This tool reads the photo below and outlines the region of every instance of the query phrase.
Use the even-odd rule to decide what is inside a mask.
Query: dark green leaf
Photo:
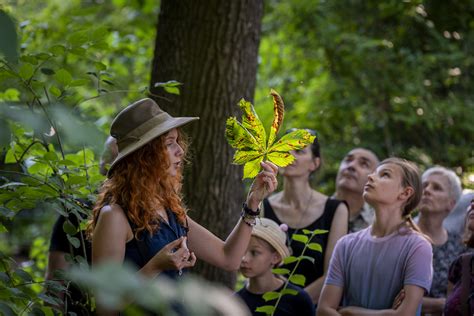
[[[2,315],[7,316],[16,316],[16,314],[12,309],[12,308],[5,303],[4,302],[0,302],[0,311]]]
[[[33,280],[31,276],[25,271],[21,269],[16,269],[15,271],[15,275],[19,277],[24,281],[22,282],[32,282]]]
[[[68,234],[71,235],[72,235],[76,234],[77,230],[77,229],[73,224],[68,221],[70,220],[65,220],[63,224],[63,231]]]
[[[40,68],[40,70],[43,74],[48,75],[54,75],[55,73],[56,72],[52,69],[48,68],[41,67],[43,68]]]
[[[74,248],[78,248],[80,247],[80,243],[79,239],[75,237],[71,237],[70,235],[66,235],[68,240]]]

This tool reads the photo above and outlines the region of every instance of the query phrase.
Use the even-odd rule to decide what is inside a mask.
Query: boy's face
[[[245,254],[241,261],[240,270],[243,275],[247,278],[252,278],[261,276],[269,271],[280,261],[280,257],[277,252],[273,250],[269,244],[263,240],[257,237],[252,236],[249,245]]]

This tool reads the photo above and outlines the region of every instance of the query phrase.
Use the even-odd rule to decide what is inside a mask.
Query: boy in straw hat
[[[284,288],[285,280],[272,273],[272,269],[282,263],[283,259],[290,255],[290,251],[286,244],[287,237],[285,231],[285,225],[280,226],[272,220],[265,218],[259,218],[252,232],[252,236],[246,253],[241,262],[240,270],[243,275],[248,278],[248,282],[237,294],[246,303],[253,315],[266,315],[255,310],[260,306],[269,305],[275,306],[276,299],[267,302],[263,299],[263,295],[267,292],[275,291],[278,292]],[[287,294],[283,295],[276,308],[274,315],[309,315],[313,316],[315,312],[314,306],[310,297],[303,289],[289,283],[286,288],[296,291],[297,295]]]
[[[173,117],[163,110],[151,99],[146,98],[138,101],[128,106],[117,115],[111,125],[111,136],[116,139],[118,154],[107,172],[107,179],[101,187],[89,226],[88,231],[92,238],[92,265],[107,262],[129,262],[135,265],[141,274],[152,278],[163,274],[172,279],[180,278],[183,269],[192,267],[198,258],[225,270],[237,270],[248,244],[253,226],[259,213],[258,204],[270,193],[274,191],[277,185],[276,175],[277,167],[269,162],[261,162],[263,171],[258,174],[253,183],[242,210],[241,218],[224,242],[189,217],[182,199],[182,170],[185,162],[187,144],[180,127],[199,118],[195,117]]]

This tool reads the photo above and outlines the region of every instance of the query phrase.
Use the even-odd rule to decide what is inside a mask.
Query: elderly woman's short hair
[[[446,177],[448,183],[450,195],[456,203],[460,199],[462,192],[461,182],[459,177],[457,176],[455,172],[451,170],[444,167],[438,166],[434,167],[430,168],[425,171],[422,176],[422,181],[425,181],[427,177],[434,174],[438,174]]]

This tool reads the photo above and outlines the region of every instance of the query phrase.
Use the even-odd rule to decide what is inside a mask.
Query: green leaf
[[[65,46],[61,45],[53,45],[49,50],[51,53],[57,56],[63,55],[64,54],[66,50]]]
[[[56,97],[59,97],[61,94],[61,90],[55,86],[51,86],[49,89],[49,92]]]
[[[250,132],[254,137],[258,143],[265,147],[266,141],[266,133],[262,123],[254,109],[253,105],[249,102],[241,99],[239,103],[239,108],[243,111],[242,120],[242,126]]]
[[[276,268],[272,269],[272,271],[273,274],[285,275],[290,274],[291,271],[289,269],[281,268]]]
[[[76,79],[78,80],[73,80],[69,85],[72,87],[82,86],[86,85],[91,81],[87,79]]]
[[[61,302],[58,298],[47,295],[43,293],[39,293],[41,294],[38,294],[38,298],[42,300],[51,305],[55,306],[59,306],[61,303]]]
[[[164,90],[169,93],[172,94],[176,95],[180,95],[180,91],[178,87],[164,87]]]
[[[299,234],[293,234],[292,236],[292,240],[300,242],[306,244],[308,241],[309,240],[307,236]]]
[[[233,163],[238,164],[243,164],[255,159],[262,155],[259,151],[249,150],[237,150],[234,155],[233,159]]]
[[[284,295],[298,295],[298,291],[294,289],[287,288],[285,289],[281,292],[283,296]]]
[[[67,220],[63,222],[63,227],[62,227],[64,232],[70,235],[72,235],[76,234],[77,230],[77,228],[71,223]]]
[[[264,313],[268,315],[270,315],[274,312],[275,308],[275,306],[265,305],[266,306],[261,306],[255,309],[257,310],[254,311]]]
[[[226,125],[226,132],[225,130],[227,140],[233,148],[242,150],[244,149],[258,151],[264,154],[261,146],[251,134],[239,123],[235,117],[227,118]]]
[[[70,73],[67,70],[63,69],[59,69],[54,76],[59,83],[65,86],[67,86],[72,81],[72,77]]]
[[[16,269],[15,271],[15,275],[19,277],[25,282],[32,282],[33,280],[33,278],[25,271],[21,269]]]
[[[74,248],[78,248],[80,247],[80,243],[79,239],[75,237],[71,237],[70,235],[66,235],[68,240]]]
[[[19,75],[20,75],[22,79],[26,80],[30,79],[33,75],[34,71],[34,67],[30,64],[29,63],[25,63],[21,65],[19,71]]]
[[[226,138],[231,147],[237,149],[233,162],[236,164],[244,164],[244,174],[243,178],[252,178],[256,176],[261,168],[260,163],[263,159],[267,159],[281,167],[287,166],[293,162],[295,158],[288,152],[296,148],[300,149],[309,144],[315,138],[307,137],[308,132],[304,130],[290,135],[273,145],[277,133],[282,123],[284,111],[284,106],[281,97],[274,90],[270,90],[274,101],[274,119],[270,131],[269,139],[266,139],[266,132],[252,104],[242,99],[239,103],[239,107],[243,112],[241,124],[235,117],[228,118],[226,122]]]
[[[316,231],[315,229],[312,233],[313,235],[317,235],[324,234],[328,233],[328,230],[317,229]]]
[[[265,294],[261,297],[267,302],[273,300],[274,300],[279,297],[280,294],[277,292],[275,292],[271,291],[273,292],[269,292],[263,293]]]
[[[283,264],[288,264],[298,261],[298,258],[294,256],[289,256],[287,257],[283,260]]]
[[[292,282],[292,283],[300,286],[303,287],[305,286],[306,279],[304,275],[299,274],[295,274],[291,276],[290,275],[289,281]]]
[[[243,178],[253,178],[257,175],[260,170],[261,166],[260,164],[263,160],[263,156],[261,156],[257,158],[246,163],[245,162],[244,169]]]
[[[285,167],[292,163],[295,159],[293,155],[287,152],[271,152],[267,154],[268,161],[269,160],[275,164],[280,167]]]
[[[67,38],[67,40],[71,45],[76,46],[80,46],[86,43],[89,39],[88,30],[81,30],[70,34]]]
[[[303,260],[307,260],[314,264],[315,260],[313,257],[307,256],[300,256],[299,255],[298,260],[302,261]]]
[[[322,252],[322,246],[320,244],[316,243],[310,243],[306,246],[309,248],[316,251],[321,252]]]
[[[43,68],[40,68],[40,70],[43,74],[48,75],[54,75],[55,73],[56,72],[52,69],[48,68],[41,67]]]
[[[106,70],[107,68],[107,67],[104,63],[100,62],[95,62],[94,64],[97,70],[102,71]]]
[[[269,151],[286,152],[293,150],[297,150],[302,149],[309,145],[313,143],[316,136],[312,135],[307,131],[303,129],[299,129],[284,135],[280,140],[276,142],[270,147]]]

